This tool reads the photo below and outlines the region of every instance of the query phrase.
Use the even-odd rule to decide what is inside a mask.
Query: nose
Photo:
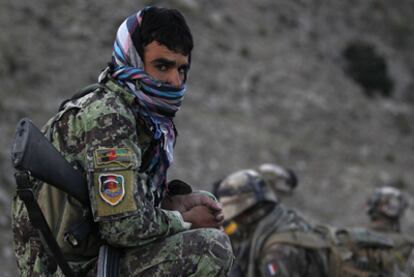
[[[172,70],[172,71],[169,75],[168,79],[168,83],[173,86],[178,88],[179,87],[182,85],[182,81],[183,81],[178,70]]]

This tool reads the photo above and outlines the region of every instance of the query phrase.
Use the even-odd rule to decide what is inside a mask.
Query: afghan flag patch
[[[127,166],[131,164],[132,160],[132,152],[130,149],[126,148],[103,148],[95,150],[95,156],[96,164],[99,165],[104,165],[112,163],[116,163],[121,165],[123,166]]]
[[[125,181],[123,175],[111,174],[100,174],[98,178],[99,180],[99,192],[102,199],[107,203],[112,206],[114,206],[121,202],[125,195]]]

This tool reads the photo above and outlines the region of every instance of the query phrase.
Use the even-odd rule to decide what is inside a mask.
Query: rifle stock
[[[22,118],[17,125],[11,152],[12,160],[15,169],[28,172],[34,177],[47,183],[65,192],[79,201],[86,206],[89,201],[86,178],[78,171],[72,167],[69,163],[33,123],[28,118]]]

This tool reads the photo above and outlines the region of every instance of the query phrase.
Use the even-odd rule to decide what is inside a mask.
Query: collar
[[[123,87],[121,85],[117,84],[115,80],[111,79],[109,79],[109,80],[105,82],[105,84],[109,89],[115,93],[119,94],[121,97],[129,106],[136,105],[135,98],[135,96],[128,91]]]

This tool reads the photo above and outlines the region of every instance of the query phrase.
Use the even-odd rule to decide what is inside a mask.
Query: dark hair
[[[143,15],[141,25],[132,35],[134,45],[137,50],[142,60],[144,56],[144,47],[150,43],[156,41],[173,51],[189,56],[193,48],[193,40],[191,32],[182,14],[178,10],[156,7],[148,7],[143,11]]]

